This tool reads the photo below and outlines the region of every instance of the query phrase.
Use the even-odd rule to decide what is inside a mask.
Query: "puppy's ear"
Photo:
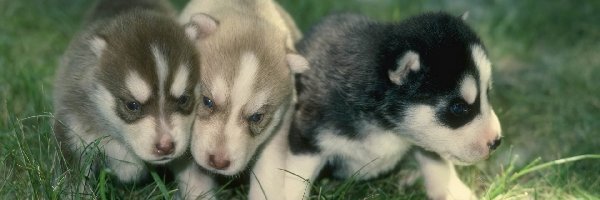
[[[291,71],[295,74],[299,74],[309,69],[309,64],[307,60],[302,56],[298,54],[294,53],[287,53],[286,56],[286,60]]]
[[[388,71],[389,75],[389,78],[391,82],[397,85],[402,85],[405,81],[408,75],[411,71],[416,72],[420,70],[420,62],[419,55],[416,53],[412,51],[407,51],[403,56],[398,59],[396,63],[397,63],[396,69],[392,69]]]
[[[461,16],[460,14],[460,18],[464,21],[466,21],[468,19],[469,15],[469,11],[464,12]]]
[[[203,39],[209,36],[217,30],[219,23],[218,21],[209,15],[203,13],[199,13],[192,16],[187,24],[185,24],[185,31],[188,37],[193,40]]]
[[[103,52],[106,48],[106,41],[103,37],[99,35],[95,35],[89,40],[89,44],[90,48],[92,51],[98,58],[101,57]]]

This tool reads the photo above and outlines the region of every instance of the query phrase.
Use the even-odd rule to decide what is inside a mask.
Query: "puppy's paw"
[[[116,176],[122,182],[128,183],[135,182],[136,182],[143,178],[147,174],[147,170],[145,166],[141,163],[128,163],[120,161],[111,161],[110,165],[109,172]]]
[[[401,178],[399,179],[398,186],[401,189],[407,187],[412,186],[416,183],[418,179],[422,177],[422,174],[417,170],[411,170],[407,169],[405,170],[401,170],[399,173]]]
[[[477,200],[478,198],[472,194],[470,196],[468,195],[453,195],[447,194],[449,195],[444,195],[430,198],[433,200]]]
[[[429,157],[417,152],[416,157],[421,167],[421,170],[424,178],[424,182],[427,194],[430,199],[441,200],[476,200],[477,198],[471,190],[459,178],[453,165],[448,161],[442,158]]]
[[[476,200],[478,199],[472,191],[465,185],[461,182],[457,183],[453,183],[451,182],[448,186],[448,187],[444,189],[438,188],[427,188],[427,194],[430,199],[437,200]]]

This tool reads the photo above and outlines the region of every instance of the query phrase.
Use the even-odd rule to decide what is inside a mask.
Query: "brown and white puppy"
[[[308,65],[304,58],[294,53],[293,42],[301,36],[288,14],[271,0],[193,0],[185,7],[180,17],[182,23],[192,22],[200,25],[200,29],[210,34],[195,35],[200,38],[196,45],[202,55],[201,62],[202,101],[197,110],[197,116],[191,139],[191,152],[197,163],[211,172],[229,176],[235,175],[246,169],[260,147],[273,137],[277,137],[283,129],[288,130],[283,125],[291,116],[294,97],[293,73],[303,71]],[[256,177],[261,177],[263,173],[255,171]],[[258,165],[262,162],[259,158]]]
[[[190,133],[194,121],[196,104],[200,95],[198,54],[182,26],[177,23],[168,2],[159,0],[134,0],[130,1],[108,0],[100,0],[94,8],[84,30],[74,38],[64,56],[56,77],[54,90],[55,132],[64,153],[70,154],[76,160],[86,160],[84,151],[96,143],[107,159],[96,159],[86,169],[86,176],[104,167],[109,168],[121,182],[135,182],[145,177],[147,173],[147,164],[156,165],[166,164],[182,156],[188,148]],[[183,160],[177,162],[192,167],[178,166],[173,168],[180,182],[182,192],[194,192],[203,174],[195,173],[193,162]],[[187,32],[191,33],[196,31],[190,27]]]

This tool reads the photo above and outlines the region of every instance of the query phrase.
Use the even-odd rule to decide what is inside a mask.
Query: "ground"
[[[502,125],[505,138],[502,145],[489,160],[473,166],[459,168],[460,177],[484,199],[600,199],[600,87],[600,1],[523,1],[515,0],[477,1],[465,0],[453,1],[431,0],[420,1],[364,0],[280,0],[281,4],[287,9],[305,32],[324,15],[333,12],[358,12],[382,21],[396,21],[426,11],[445,11],[458,15],[469,11],[468,22],[480,35],[486,46],[493,64],[494,87],[491,99]],[[70,39],[80,27],[81,19],[92,1],[44,0],[0,0],[0,178],[0,199],[58,199],[69,193],[69,180],[78,178],[72,173],[65,173],[51,129],[52,113],[52,83],[57,64]],[[398,179],[407,171],[403,171],[369,182],[340,181],[325,179],[315,185],[313,199],[424,199],[423,187],[417,184],[399,189]],[[113,183],[108,176],[103,187],[99,187],[94,195],[98,198],[155,199],[171,195],[175,188],[172,184],[165,185],[160,181],[141,186],[123,186]],[[222,199],[242,198],[246,188],[221,190]],[[180,8],[185,4],[185,0],[178,0],[174,3]],[[407,160],[405,168],[410,169],[413,165]],[[575,156],[570,160],[558,160]]]

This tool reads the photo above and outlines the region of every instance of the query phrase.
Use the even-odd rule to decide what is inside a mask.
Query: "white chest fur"
[[[409,150],[411,143],[397,134],[390,131],[385,131],[378,127],[371,125],[366,125],[363,130],[366,137],[358,139],[350,139],[346,137],[335,134],[332,130],[328,130],[321,133],[318,139],[323,154],[330,162],[334,159],[345,167],[334,173],[339,176],[348,177],[359,171],[358,179],[367,179],[375,177],[394,168],[398,162],[402,159],[403,155]]]

